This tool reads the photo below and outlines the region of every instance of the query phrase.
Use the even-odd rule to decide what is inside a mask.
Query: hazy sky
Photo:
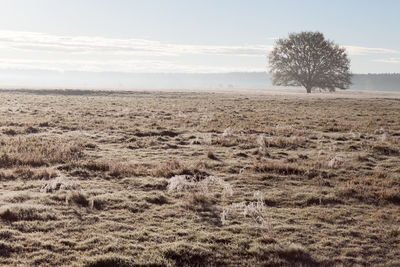
[[[90,0],[0,0],[0,69],[39,69],[65,71],[72,70],[134,72],[219,72],[242,71],[266,71],[268,63],[266,56],[274,43],[275,38],[287,36],[291,32],[307,30],[323,32],[326,37],[347,48],[352,61],[352,71],[356,73],[380,72],[400,72],[400,1],[396,0],[367,1],[363,0],[277,0],[273,1],[263,0]]]

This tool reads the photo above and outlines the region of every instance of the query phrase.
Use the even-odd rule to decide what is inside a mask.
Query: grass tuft
[[[11,256],[12,251],[12,247],[6,243],[0,241],[0,259],[3,258],[7,258]]]
[[[89,201],[85,193],[84,193],[81,191],[73,190],[68,192],[66,196],[66,202],[67,204],[71,204],[73,203],[83,207],[88,207],[89,205]]]
[[[257,172],[265,172],[263,173],[271,172],[283,175],[305,175],[307,172],[307,170],[295,164],[285,163],[284,163],[280,161],[273,160],[269,160],[271,161],[256,161],[253,165],[253,169]]]
[[[169,245],[163,252],[164,257],[173,261],[174,266],[194,266],[192,267],[199,266],[197,267],[203,266],[207,266],[211,261],[211,254],[210,250],[199,245],[192,244],[188,243],[179,242],[174,244]]]
[[[132,260],[128,259],[128,258],[117,255],[108,255],[106,256],[100,256],[94,259],[91,259],[90,262],[85,265],[87,267],[131,267],[135,266]]]
[[[353,177],[342,186],[339,188],[337,193],[339,197],[344,197],[352,199],[356,199],[366,203],[378,204],[381,203],[387,203],[400,204],[400,181],[398,178],[394,178],[386,173],[376,173],[375,175],[368,177]]]
[[[52,220],[56,219],[55,215],[49,212],[48,209],[41,206],[35,206],[23,204],[12,204],[1,207],[0,212],[0,218],[4,221],[10,222],[21,221],[30,221],[39,220],[43,221]]]

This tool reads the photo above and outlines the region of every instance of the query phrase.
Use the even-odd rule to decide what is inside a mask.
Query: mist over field
[[[271,75],[266,72],[244,72],[222,73],[134,73],[112,72],[90,72],[68,71],[62,72],[58,71],[38,70],[0,70],[0,83],[2,88],[16,88],[33,89],[38,88],[87,89],[133,90],[138,89],[225,89],[282,89],[282,87],[272,85],[271,80]],[[400,74],[354,74],[352,78],[352,84],[349,89],[351,90],[374,91],[383,91],[400,92]]]

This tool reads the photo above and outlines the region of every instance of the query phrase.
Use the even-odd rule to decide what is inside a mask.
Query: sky
[[[0,70],[51,70],[59,72],[72,71],[99,72],[168,73],[207,73],[268,71],[268,62],[267,57],[277,38],[287,37],[289,33],[304,31],[320,31],[329,39],[346,48],[351,60],[351,69],[353,73],[387,73],[400,72],[400,1],[395,0],[366,1],[362,0],[217,0],[17,0],[0,0]]]

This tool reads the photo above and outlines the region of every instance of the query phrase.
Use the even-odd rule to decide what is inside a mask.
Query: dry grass
[[[378,154],[381,155],[392,156],[396,156],[400,155],[400,153],[398,149],[392,146],[394,145],[391,144],[374,144],[372,147],[373,152]]]
[[[13,204],[7,205],[1,207],[0,213],[0,217],[3,221],[7,222],[24,221],[34,221],[38,220],[42,221],[53,220],[56,218],[48,209],[48,208],[37,205]]]
[[[4,138],[0,141],[1,145],[0,150],[0,166],[3,168],[9,168],[17,166],[30,166],[34,167],[47,166],[58,163],[65,163],[79,159],[81,157],[81,153],[83,149],[82,145],[72,140],[69,140],[58,138],[47,139],[42,137],[20,137],[16,138]]]
[[[169,160],[165,162],[160,164],[153,170],[152,175],[160,177],[165,177],[169,178],[178,175],[193,175],[201,177],[207,175],[206,171],[206,167],[205,163],[201,161],[195,162],[183,162],[176,160]]]
[[[76,204],[85,207],[89,206],[89,201],[87,198],[86,194],[81,191],[78,191],[74,190],[72,191],[68,191],[67,195],[66,196],[66,204]],[[90,206],[94,206],[94,202],[93,204]]]
[[[282,136],[277,136],[267,137],[264,135],[260,135],[262,136],[259,136],[257,141],[260,146],[267,147],[274,147],[288,149],[296,149],[303,146],[307,143],[307,138],[306,138],[302,136],[292,136],[288,137]]]
[[[274,160],[270,160],[266,161],[256,161],[253,166],[253,168],[256,172],[271,173],[275,173],[285,175],[304,175],[308,172],[307,171],[304,167],[299,166],[296,164],[284,163],[280,161]]]
[[[81,167],[90,171],[105,173],[105,174],[115,178],[119,177],[140,176],[147,175],[147,171],[146,167],[139,164],[135,164],[127,162],[123,162],[112,160],[103,160],[99,161],[91,161],[83,163]]]
[[[400,179],[397,177],[395,178],[390,175],[386,173],[381,172],[369,177],[351,177],[347,183],[339,190],[339,196],[357,199],[364,202],[369,203],[383,203],[383,204],[388,202],[393,204],[400,205]]]
[[[400,195],[400,107],[398,98],[379,98],[365,94],[360,98],[351,94],[317,94],[309,96],[238,95],[234,94],[129,92],[114,94],[98,92],[86,95],[51,94],[43,93],[0,93],[0,265],[10,266],[400,266],[400,219],[399,215]]]
[[[0,181],[15,180],[48,180],[55,177],[57,175],[55,171],[50,169],[37,169],[29,167],[23,166],[25,167],[18,167],[14,169],[8,169],[0,172]]]

